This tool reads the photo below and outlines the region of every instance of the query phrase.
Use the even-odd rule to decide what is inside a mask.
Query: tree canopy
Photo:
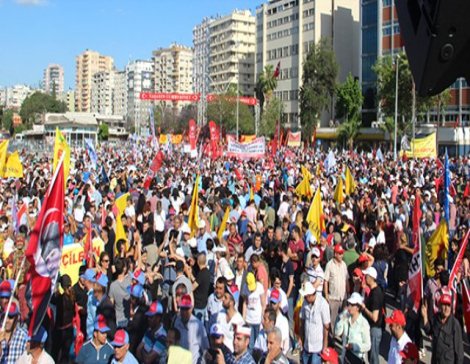
[[[336,97],[336,116],[340,118],[344,118],[348,120],[354,117],[359,114],[362,106],[363,100],[362,92],[361,87],[358,80],[354,78],[350,73],[345,81],[345,82],[337,86]]]
[[[36,120],[39,115],[45,113],[63,113],[67,111],[67,106],[64,102],[56,100],[53,96],[43,93],[38,91],[27,97],[24,101],[21,107],[20,114],[22,120],[27,126],[31,126]]]

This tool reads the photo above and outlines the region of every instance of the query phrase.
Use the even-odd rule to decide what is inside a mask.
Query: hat
[[[117,330],[114,336],[114,340],[111,343],[111,345],[117,347],[121,347],[125,345],[129,344],[129,336],[127,332],[123,329],[118,329],[120,330]]]
[[[328,347],[324,349],[323,349],[321,353],[320,354],[322,360],[325,361],[329,362],[332,364],[338,364],[338,355],[334,348]]]
[[[239,298],[239,293],[238,286],[235,284],[230,285],[226,284],[227,292],[231,294],[235,302],[235,304],[238,304]]]
[[[94,330],[103,333],[110,331],[110,328],[107,326],[106,321],[103,315],[99,314],[101,315],[98,315],[95,321],[94,328]]]
[[[410,342],[408,342],[405,346],[402,351],[399,352],[399,354],[402,358],[407,359],[419,359],[419,352],[417,347],[414,343]]]
[[[97,281],[95,279],[96,275],[96,272],[92,269],[90,268],[86,270],[84,274],[79,277],[86,280],[87,280],[93,283]]]
[[[246,277],[246,280],[249,291],[252,292],[256,289],[256,279],[253,273],[251,272],[249,272]]]
[[[302,289],[299,290],[299,292],[302,296],[306,297],[305,296],[316,294],[316,290],[313,286],[312,283],[307,281],[307,282],[304,283]]]
[[[452,297],[451,295],[447,293],[443,293],[440,297],[439,300],[439,304],[450,305],[451,305],[452,301]]]
[[[210,329],[210,336],[215,336],[213,337],[219,338],[223,336],[224,336],[224,334],[220,325],[218,324],[213,324]]]
[[[375,280],[377,279],[377,272],[375,268],[373,267],[368,267],[368,268],[362,271],[364,275],[369,275],[371,277]]]
[[[235,335],[241,335],[249,337],[251,336],[251,327],[246,326],[242,325],[237,325]]]
[[[179,308],[191,308],[193,307],[192,302],[191,296],[188,294],[186,294],[182,296],[179,304]]]
[[[48,334],[44,327],[42,326],[40,326],[36,333],[32,337],[28,337],[30,341],[43,344],[44,343],[46,342],[48,335]]]
[[[279,290],[275,288],[273,289],[272,290],[269,298],[270,300],[270,302],[277,303],[281,302],[281,295]]]
[[[19,314],[19,310],[17,305],[16,302],[11,302],[10,308],[9,308],[8,312],[8,316],[11,317],[17,316]]]
[[[107,275],[101,273],[97,275],[96,279],[96,283],[97,283],[103,287],[107,287],[108,285],[108,279]]]
[[[340,244],[336,244],[334,248],[334,252],[339,254],[343,254],[344,252],[344,250],[341,244],[339,243]]]
[[[314,247],[313,249],[312,247],[311,254],[319,258],[321,255],[321,254],[320,250],[316,247]]]
[[[183,225],[181,229],[181,232],[184,234],[190,234],[191,232],[191,228],[190,230],[189,226],[185,225]]]
[[[0,283],[0,298],[9,298],[11,297],[12,287],[9,281],[8,280],[4,280],[4,281]]]
[[[353,292],[350,297],[347,301],[349,303],[353,305],[360,305],[364,302],[363,297],[357,292]]]
[[[234,273],[233,272],[231,268],[227,268],[224,272],[223,276],[224,276],[227,281],[231,281],[231,280],[235,279]],[[248,284],[248,279],[247,282]]]
[[[359,268],[355,268],[353,271],[353,275],[361,278],[364,276],[363,271]]]
[[[367,262],[369,261],[369,257],[367,256],[368,255],[364,253],[360,255],[358,259],[358,263],[362,263]]]
[[[198,224],[197,225],[199,229],[204,229],[206,226],[206,224],[204,220],[199,220]]]
[[[389,324],[397,324],[404,327],[406,324],[406,320],[405,316],[401,310],[394,310],[391,315],[391,316],[385,319],[386,323]]]
[[[142,270],[138,269],[133,272],[132,279],[136,280],[139,284],[143,286],[145,283],[146,277],[145,279],[145,274]]]
[[[215,253],[220,252],[226,252],[226,247],[224,246],[215,246],[217,247],[213,248],[213,252]]]
[[[163,307],[161,303],[157,301],[155,301],[154,300],[145,314],[147,316],[163,315]],[[180,306],[181,308],[181,304],[180,302]]]
[[[140,299],[143,295],[144,291],[143,286],[139,284],[134,284],[136,285],[130,286],[129,291],[129,292],[132,297]]]

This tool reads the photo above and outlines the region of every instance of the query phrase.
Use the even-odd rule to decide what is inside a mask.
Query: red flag
[[[55,289],[61,258],[63,242],[64,202],[64,176],[63,159],[61,159],[55,173],[43,202],[42,207],[35,225],[31,233],[29,243],[25,255],[30,264],[29,274],[31,278],[29,282],[29,287],[31,294],[31,317],[29,327],[29,336],[34,335],[40,326],[45,315],[52,295]]]
[[[422,276],[421,255],[420,222],[422,214],[420,206],[420,196],[418,192],[416,194],[412,219],[413,224],[412,239],[414,246],[414,251],[408,274],[409,274],[407,292],[407,294],[413,304],[413,309],[417,314],[423,294],[422,289]]]
[[[462,289],[463,310],[464,320],[465,324],[467,333],[470,333],[470,297],[468,288],[466,283],[466,279],[463,280]]]
[[[279,61],[273,74],[273,77],[277,79],[279,77],[280,73],[280,61]]]
[[[457,274],[460,270],[463,258],[464,253],[465,253],[468,242],[470,231],[470,230],[468,230],[463,240],[451,271],[449,279],[448,287],[452,290],[454,291],[454,295],[457,291],[457,287],[458,279]]]
[[[75,314],[72,322],[74,328],[76,332],[76,336],[74,346],[74,351],[76,356],[78,355],[79,351],[80,351],[84,341],[84,335],[80,328],[81,326],[81,322],[79,312],[80,310],[77,304],[75,304]]]
[[[279,122],[276,122],[276,126],[275,133],[273,137],[272,144],[272,154],[273,158],[276,156],[278,147],[278,138],[280,135],[280,127]]]
[[[189,136],[190,148],[191,150],[195,150],[196,149],[197,135],[197,130],[196,123],[194,119],[190,119],[189,122]]]
[[[86,266],[91,269],[94,265],[94,261],[92,258],[92,233],[91,222],[89,227],[88,225],[85,239],[84,250],[84,254],[86,262]]]
[[[463,196],[464,198],[470,196],[470,182],[467,182],[464,192]]]
[[[144,189],[148,190],[150,186],[151,182],[155,175],[162,166],[163,165],[164,155],[162,151],[160,150],[156,155],[151,164],[144,181]]]
[[[211,144],[212,155],[212,159],[216,159],[218,154],[217,149],[218,151],[218,146],[219,136],[217,132],[217,127],[214,121],[210,120],[209,123],[210,136]]]
[[[436,161],[436,165],[438,169],[442,170],[444,169],[444,165],[443,164],[439,158],[437,158]]]
[[[20,208],[17,212],[17,220],[18,226],[22,224],[22,221],[23,217],[27,211],[28,207],[28,206],[24,201],[22,205]]]

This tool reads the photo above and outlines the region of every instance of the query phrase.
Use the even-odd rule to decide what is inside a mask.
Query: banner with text
[[[300,147],[301,145],[301,133],[300,131],[298,132],[289,132],[287,145],[290,147]]]
[[[226,155],[229,157],[236,157],[245,159],[248,158],[260,158],[264,157],[265,153],[265,137],[261,137],[253,140],[252,142],[243,144],[235,141],[229,141]]]
[[[413,158],[413,146],[414,148],[414,158],[437,158],[436,141],[436,133],[433,133],[423,138],[417,138],[411,141],[409,150],[402,151],[402,154],[404,154],[409,158]]]

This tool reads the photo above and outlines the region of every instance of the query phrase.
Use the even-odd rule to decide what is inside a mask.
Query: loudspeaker
[[[470,0],[395,0],[400,28],[400,32],[405,44],[405,49],[416,86],[417,93],[422,96],[432,96],[441,92],[451,85],[458,77],[465,77],[470,84]]]

